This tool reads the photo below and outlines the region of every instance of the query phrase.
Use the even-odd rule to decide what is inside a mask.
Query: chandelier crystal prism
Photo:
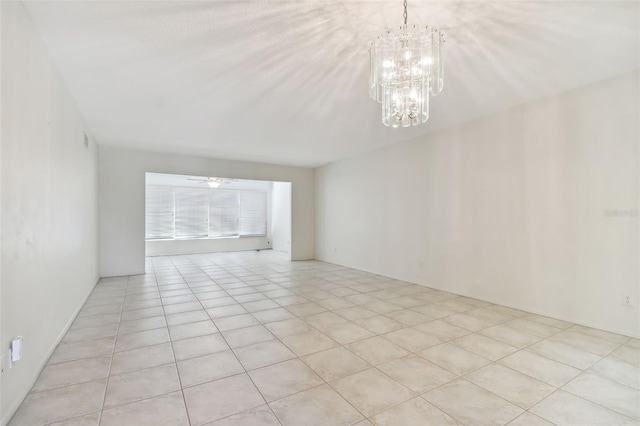
[[[407,1],[404,0],[404,25],[400,27],[400,33],[388,31],[373,42],[370,49],[370,97],[382,104],[382,120],[384,125],[394,127],[408,127],[426,122],[429,117],[429,98],[437,95],[443,89],[443,71],[442,52],[444,40],[443,34],[439,30],[428,26],[423,28],[407,27]]]

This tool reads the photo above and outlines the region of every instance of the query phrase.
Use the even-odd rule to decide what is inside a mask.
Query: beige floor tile
[[[427,303],[429,304],[414,307],[410,309],[421,314],[432,320],[440,319],[448,316],[456,314],[456,312],[450,309],[431,303]]]
[[[580,370],[570,366],[530,352],[522,350],[499,360],[500,363],[512,369],[554,386],[559,387],[563,385],[579,374]]]
[[[458,375],[463,375],[475,370],[489,363],[488,359],[448,343],[444,343],[424,350],[418,353],[422,357]]]
[[[596,329],[576,324],[571,326],[571,327],[568,331],[576,332],[585,334],[599,339],[606,340],[613,343],[622,344],[630,340],[629,337]]]
[[[509,426],[554,426],[553,424],[527,411],[523,413],[515,419],[507,424]]]
[[[217,333],[218,330],[211,320],[203,321],[179,325],[169,326],[169,331],[172,342],[188,338],[211,334]]]
[[[356,306],[352,302],[340,297],[330,298],[316,301],[316,303],[326,309],[330,310],[334,310],[349,307]]]
[[[109,375],[109,371],[111,360],[111,356],[103,356],[101,357],[89,358],[57,364],[47,365],[42,371],[30,392],[37,392],[95,380],[105,378]]]
[[[242,303],[242,305],[247,311],[251,313],[279,308],[281,306],[269,299],[266,300],[262,300],[250,302]]]
[[[377,313],[363,307],[359,306],[355,306],[353,307],[348,307],[335,310],[335,313],[346,319],[354,321],[359,319],[363,319],[375,316],[377,315]]]
[[[465,379],[493,393],[526,410],[556,390],[556,388],[518,372],[497,364],[491,364],[473,372],[465,376]]]
[[[224,332],[222,333],[229,346],[233,349],[275,339],[275,337],[262,325],[258,325]]]
[[[359,306],[378,300],[366,294],[351,294],[353,295],[345,296],[345,300],[346,300],[352,303],[357,306]],[[364,289],[363,289],[363,291],[369,291]]]
[[[427,316],[412,310],[406,309],[395,311],[384,314],[388,317],[407,326],[413,326],[428,322],[432,319]]]
[[[232,351],[224,351],[216,353],[186,360],[177,362],[177,366],[181,384],[183,388],[235,375],[244,372],[243,366],[239,363]]]
[[[601,359],[601,357],[590,352],[559,342],[549,340],[545,340],[529,347],[528,351],[532,352],[537,354],[574,367],[583,370],[589,367]]]
[[[222,306],[206,309],[206,310],[210,317],[214,320],[220,318],[231,316],[241,315],[242,314],[246,314],[247,312],[239,303],[234,305],[230,305]]]
[[[317,352],[337,346],[337,343],[319,331],[311,330],[306,332],[282,337],[281,341],[291,349],[297,356],[302,356]]]
[[[387,299],[387,301],[400,306],[404,308],[411,308],[426,304],[423,300],[408,296],[399,296],[393,298]]]
[[[332,312],[323,312],[306,316],[304,317],[304,321],[314,327],[324,332],[326,330],[335,325],[349,323],[346,319]]]
[[[232,316],[215,319],[214,322],[216,326],[221,332],[239,329],[253,326],[261,324],[255,317],[250,314],[242,314],[240,315]]]
[[[51,364],[104,355],[110,355],[113,351],[115,340],[113,336],[99,339],[63,344],[58,345],[58,346],[47,363]]]
[[[118,330],[118,334],[120,335],[143,331],[148,330],[167,327],[167,322],[164,316],[157,316],[155,317],[145,318],[136,320],[124,321],[121,322]]]
[[[441,340],[445,341],[460,337],[470,333],[470,331],[450,324],[441,320],[436,320],[418,325],[415,328],[420,331],[438,338]]]
[[[418,393],[424,393],[458,377],[451,372],[440,367],[416,355],[409,355],[409,356],[385,363],[378,366],[379,369],[412,391]]]
[[[487,306],[487,309],[497,312],[509,315],[516,317],[524,317],[530,313],[511,308],[503,306],[497,305],[489,305],[491,306]]]
[[[69,330],[62,341],[64,343],[70,343],[107,337],[115,336],[118,328],[118,324],[109,324],[91,327],[76,329]]]
[[[358,325],[347,321],[346,323],[338,324],[331,326],[326,330],[322,330],[331,338],[341,344],[348,344],[374,335],[373,333]]]
[[[562,343],[601,356],[601,357],[606,355],[619,346],[619,343],[617,343],[605,340],[586,334],[568,329],[552,336],[547,340]]]
[[[392,426],[403,425],[407,426],[414,425],[463,425],[420,397],[417,397],[395,406],[372,417],[371,420],[375,426]]]
[[[367,417],[371,416],[387,409],[399,403],[411,398],[415,395],[404,387],[375,368],[372,368],[350,375],[332,382],[329,384],[335,389],[350,403]]]
[[[475,353],[493,361],[497,360],[517,351],[517,348],[476,333],[472,333],[456,339],[451,342],[456,345]]]
[[[328,425],[337,426],[344,426],[351,425],[363,419],[362,415],[335,391],[325,384],[310,389],[273,402],[270,405],[283,426],[324,426]]]
[[[208,315],[204,309],[194,311],[179,313],[177,314],[167,315],[166,319],[168,326],[174,326],[184,324],[193,323],[201,321],[205,321],[210,319]]]
[[[105,410],[104,410],[100,424],[102,426],[122,426],[126,425],[147,426],[188,426],[189,422],[181,391],[168,394],[155,397]]]
[[[349,351],[342,347],[338,347],[308,355],[300,358],[326,381],[330,381],[338,379],[354,373],[369,368],[369,364]]]
[[[119,313],[122,308],[122,303],[114,303],[116,304],[111,304],[92,307],[85,307],[79,312],[78,317],[81,318],[96,315],[115,313]]]
[[[219,298],[228,296],[226,292],[222,290],[204,291],[210,288],[202,288],[203,291],[200,291],[200,287],[192,289],[197,298],[202,301],[207,300]]]
[[[415,352],[443,343],[440,339],[417,330],[413,328],[405,328],[388,333],[382,336],[386,339],[411,352]]]
[[[206,309],[206,310],[211,309],[228,306],[239,306],[238,302],[232,297],[228,296],[227,297],[223,297],[211,299],[201,300],[200,302],[202,307]],[[217,310],[214,312],[226,312],[223,310]],[[241,313],[247,313],[244,309]]]
[[[495,325],[507,322],[516,318],[513,316],[491,310],[485,307],[475,309],[465,312],[470,316],[488,321]]]
[[[611,352],[610,356],[614,358],[634,366],[640,368],[640,347],[634,344],[632,340]]]
[[[325,382],[299,359],[291,360],[258,369],[248,372],[251,378],[265,399],[270,402],[310,388]]]
[[[193,426],[205,424],[265,404],[264,400],[247,375],[244,373],[207,383],[188,388],[183,391],[189,417]]]
[[[601,360],[588,369],[587,372],[593,374],[610,379],[627,386],[640,390],[640,368],[637,367],[619,360],[613,357],[608,357]]]
[[[29,394],[25,399],[10,422],[11,426],[39,426],[94,412],[101,409],[107,380],[100,380]]]
[[[254,293],[250,293],[238,295],[234,296],[234,298],[237,302],[242,304],[250,302],[260,301],[264,300],[268,300],[268,298],[262,294],[258,292]]]
[[[448,299],[441,301],[435,303],[435,305],[441,306],[454,311],[458,313],[469,311],[477,307],[476,306],[466,303],[462,298],[458,297],[453,297]]]
[[[164,306],[170,305],[187,303],[192,302],[196,302],[199,300],[192,294],[187,294],[183,295],[179,295],[167,297],[162,297],[162,302]],[[190,292],[191,291],[187,290],[184,292]]]
[[[311,302],[306,302],[308,303],[303,303],[292,305],[286,306],[286,309],[293,314],[300,317],[303,316],[307,316],[326,311],[326,309],[315,303]]]
[[[148,346],[156,345],[170,341],[170,336],[167,328],[157,328],[159,329],[147,330],[123,335],[119,335],[116,341],[115,351],[118,352]]]
[[[523,410],[499,397],[463,379],[457,379],[431,391],[423,395],[424,398],[449,415],[464,424],[475,425],[503,425],[521,414]]]
[[[183,340],[173,346],[175,357],[178,361],[205,355],[227,350],[230,349],[222,336],[219,334],[206,335]]]
[[[347,348],[366,361],[374,365],[379,364],[403,357],[409,354],[409,352],[397,345],[379,336],[375,336],[347,345]]]
[[[128,311],[124,311],[121,316],[122,321],[136,320],[145,318],[156,317],[165,315],[165,312],[161,306],[152,307],[132,310]]]
[[[116,324],[120,319],[120,313],[116,313],[112,314],[106,314],[87,317],[80,318],[76,318],[73,324],[73,329],[78,329],[88,327],[92,327],[109,324]]]
[[[552,318],[531,313],[522,316],[522,318],[531,321],[536,322],[543,325],[546,325],[560,329],[565,329],[572,326],[573,323]]]
[[[479,333],[486,336],[518,348],[523,348],[533,344],[541,340],[541,338],[526,332],[512,328],[505,324],[500,324],[480,331]]]
[[[294,318],[286,320],[280,321],[264,324],[273,334],[279,338],[282,338],[290,335],[304,333],[312,330],[308,324],[302,320],[297,318]]]
[[[562,329],[547,325],[537,322],[528,320],[525,318],[517,318],[504,324],[512,328],[525,332],[541,338],[547,338],[562,332]]]
[[[171,343],[163,343],[163,344],[144,347],[126,351],[114,353],[110,375],[120,374],[133,371],[157,366],[175,362]]]
[[[175,364],[174,363],[109,377],[104,407],[108,408],[160,395],[181,389]]]
[[[377,315],[375,316],[357,320],[354,322],[370,331],[376,335],[386,333],[400,329],[405,327],[404,325],[396,321],[386,317],[382,315]]]
[[[101,411],[65,420],[58,422],[52,423],[47,426],[98,426],[101,415]]]
[[[273,299],[273,301],[279,304],[280,306],[287,307],[299,304],[309,303],[309,300],[301,296],[295,295],[291,295],[293,296],[286,296]]]
[[[376,300],[367,303],[363,305],[363,307],[379,314],[384,314],[395,311],[404,309],[400,306],[387,301],[380,300]]]
[[[202,304],[199,302],[189,302],[185,303],[182,303],[169,305],[165,305],[163,308],[166,315],[176,314],[179,313],[199,310],[203,308]]]
[[[265,342],[259,343],[234,349],[234,352],[246,370],[251,370],[291,359],[296,357],[294,353],[289,350],[284,344],[277,340],[273,340]]]
[[[611,380],[587,373],[583,373],[564,386],[562,389],[573,394],[631,418],[640,421],[640,391]]]
[[[638,424],[630,419],[606,408],[588,401],[564,391],[559,390],[536,405],[528,411],[552,423],[559,425],[575,425],[606,426],[617,425],[615,426]]]
[[[280,426],[280,423],[268,405],[264,405],[221,419],[207,424],[207,426]]]
[[[262,323],[268,323],[290,319],[295,318],[295,316],[285,309],[278,306],[278,307],[274,309],[265,310],[253,313],[253,315],[256,319]]]
[[[481,330],[495,325],[494,321],[490,321],[486,319],[479,318],[468,314],[469,313],[460,313],[453,315],[449,316],[442,319],[444,321],[455,326],[476,332]]]

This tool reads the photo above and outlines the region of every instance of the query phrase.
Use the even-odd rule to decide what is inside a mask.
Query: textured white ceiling
[[[445,31],[445,90],[431,102],[431,119],[424,125],[408,129],[388,129],[381,124],[379,105],[368,98],[368,43],[388,27],[396,27],[402,23],[402,1],[180,1],[24,2],[86,121],[100,144],[301,166],[315,166],[410,139],[534,99],[638,69],[640,45],[639,1],[409,1],[409,23],[438,26]]]

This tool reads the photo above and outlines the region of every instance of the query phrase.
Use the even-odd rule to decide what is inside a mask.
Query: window
[[[239,235],[239,204],[237,191],[229,191],[220,190],[216,191],[212,191],[209,198],[209,235],[212,237],[227,237]]]
[[[175,189],[175,202],[174,206],[175,216],[175,238],[196,238],[208,236],[208,222],[209,218],[208,203],[208,195],[206,191],[194,189]]]
[[[172,188],[156,187],[146,187],[146,221],[145,226],[147,239],[165,239],[174,237],[174,193]]]
[[[239,193],[239,229],[240,235],[253,236],[266,235],[266,194],[262,192],[252,192],[247,191]]]
[[[266,192],[255,191],[220,190],[147,186],[146,197],[146,239],[157,239],[223,237],[266,236],[267,214],[266,209],[267,205]]]

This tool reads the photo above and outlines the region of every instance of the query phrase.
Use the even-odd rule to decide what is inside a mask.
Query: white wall
[[[273,249],[281,252],[290,253],[291,229],[291,184],[287,182],[273,182],[271,214],[272,221],[271,226],[271,234]]]
[[[316,169],[316,255],[318,259],[423,284],[427,286],[628,335],[640,336],[639,309],[640,297],[638,217],[606,217],[605,210],[639,209],[639,72],[634,73],[517,107],[417,140]],[[634,308],[622,307],[622,294],[630,294],[635,302]]]
[[[292,231],[291,248],[292,260],[312,259],[314,255],[314,169],[224,160],[105,147],[100,148],[100,276],[112,276],[144,273],[145,240],[145,220],[144,216],[145,202],[145,172],[181,174],[204,176],[221,176],[231,178],[282,181],[292,182]]]
[[[2,287],[1,313],[2,323],[0,347],[4,356],[12,339],[21,334],[24,340],[23,359],[2,374],[2,398],[1,402],[2,424],[6,423],[33,384],[39,372],[98,279],[97,145],[91,139],[88,151],[83,144],[85,127],[77,108],[61,81],[21,2],[2,2],[1,64],[2,163],[1,167]]]

